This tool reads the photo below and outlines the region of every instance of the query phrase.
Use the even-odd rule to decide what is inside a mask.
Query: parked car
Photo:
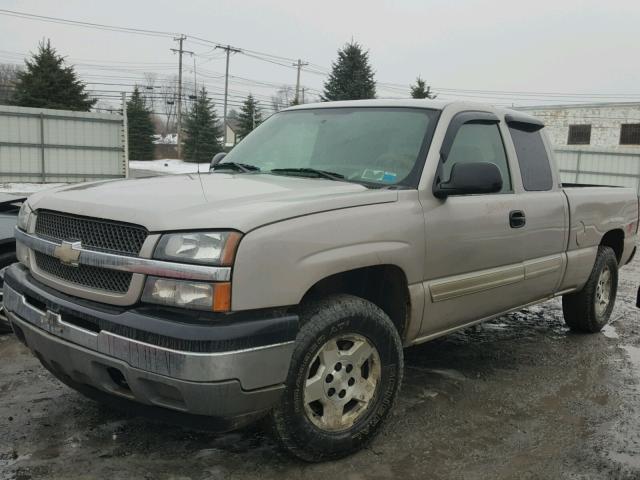
[[[20,206],[24,200],[24,198],[12,195],[0,193],[0,289],[2,288],[3,282],[3,270],[12,263],[16,262],[14,231],[16,224],[17,217]],[[10,332],[11,328],[4,312],[2,298],[2,293],[0,290],[0,334]]]
[[[67,384],[93,398],[129,402],[219,421],[219,429],[233,429],[267,415],[277,440],[292,454],[310,462],[342,457],[362,448],[380,429],[394,404],[403,376],[403,349],[547,299],[562,295],[565,321],[572,330],[598,333],[608,321],[616,298],[618,270],[634,256],[638,225],[638,196],[629,188],[562,185],[541,121],[519,112],[459,102],[371,100],[297,106],[270,117],[224,157],[217,156],[211,173],[68,186],[33,195],[22,207],[16,232],[19,263],[10,267],[5,274],[5,305],[15,332],[53,374]]]

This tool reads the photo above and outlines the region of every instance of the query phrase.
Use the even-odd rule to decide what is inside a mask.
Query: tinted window
[[[548,156],[542,139],[540,130],[532,132],[519,129],[510,126],[509,130],[513,140],[522,177],[524,189],[528,191],[543,191],[550,190],[553,185],[552,174]]]
[[[443,166],[443,178],[447,180],[450,178],[450,173],[453,166],[457,163],[488,162],[495,164],[499,169],[502,175],[503,185],[501,192],[506,192],[511,191],[511,181],[504,147],[500,133],[497,125],[493,124],[465,124],[460,127],[453,142],[451,149]]]

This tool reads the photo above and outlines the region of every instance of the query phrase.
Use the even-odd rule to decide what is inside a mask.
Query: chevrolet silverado
[[[218,429],[233,429],[267,416],[276,439],[287,450],[307,462],[338,458],[358,450],[376,435],[393,406],[403,378],[403,349],[535,303],[561,295],[566,324],[574,331],[599,332],[606,324],[614,307],[619,269],[633,258],[638,227],[638,196],[629,188],[561,184],[542,122],[521,112],[468,103],[419,100],[370,100],[295,106],[269,118],[226,155],[215,156],[210,173],[78,184],[32,195],[21,209],[15,234],[19,262],[5,271],[4,304],[14,332],[58,379],[88,396],[194,418],[215,420]]]

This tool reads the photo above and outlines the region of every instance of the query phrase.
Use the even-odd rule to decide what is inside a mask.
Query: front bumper
[[[249,319],[234,319],[207,324],[172,320],[152,315],[144,309],[120,309],[81,301],[52,290],[34,280],[23,266],[16,264],[5,273],[4,302],[8,317],[16,334],[54,374],[70,385],[82,385],[115,396],[145,404],[197,415],[227,418],[247,418],[269,409],[279,398],[287,374],[297,327],[297,316],[286,315]]]

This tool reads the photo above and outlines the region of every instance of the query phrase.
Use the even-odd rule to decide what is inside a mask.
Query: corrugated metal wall
[[[76,182],[123,177],[127,175],[128,163],[126,153],[126,132],[123,116],[118,115],[6,106],[0,105],[0,182]]]
[[[640,149],[630,148],[623,151],[619,149],[584,149],[565,147],[556,147],[554,151],[557,165],[560,171],[561,181],[569,183],[578,183],[608,185],[634,187],[640,194]]]

